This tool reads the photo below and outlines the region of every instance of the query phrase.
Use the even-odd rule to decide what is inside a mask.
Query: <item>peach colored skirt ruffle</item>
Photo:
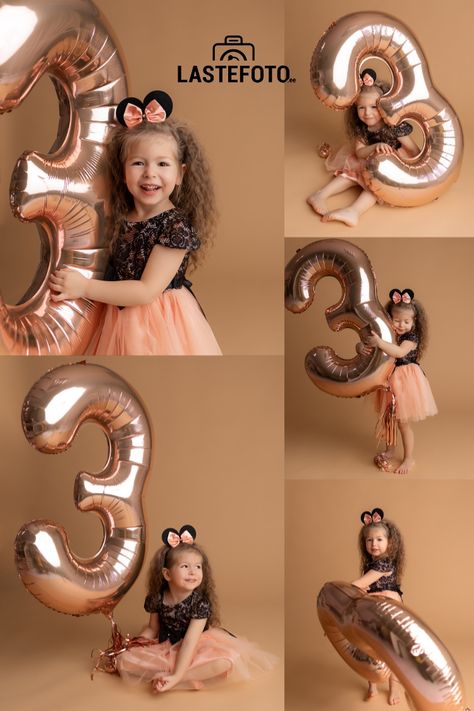
[[[189,290],[183,287],[178,289],[168,289],[161,294],[150,304],[120,308],[106,304],[100,330],[87,351],[91,354],[104,355],[222,355],[221,351],[212,331],[196,300]]]
[[[275,656],[260,649],[254,644],[243,638],[234,637],[221,628],[211,628],[201,634],[194,656],[186,674],[186,687],[198,689],[215,684],[225,678],[231,681],[249,680],[259,674],[272,669],[278,660]],[[142,647],[135,647],[120,654],[117,659],[117,669],[121,677],[133,683],[150,682],[159,677],[163,672],[173,673],[182,641],[173,645],[168,641]],[[216,677],[205,680],[193,681],[192,671],[205,664],[219,660],[227,660],[230,665],[229,671]]]
[[[356,156],[352,147],[349,143],[344,145],[331,152],[325,162],[326,169],[330,172],[337,176],[341,175],[350,179],[359,184],[362,188],[367,189],[366,185],[363,178],[363,174],[367,161],[366,159],[360,159]]]
[[[418,364],[407,364],[395,368],[389,382],[396,399],[396,419],[402,422],[422,420],[429,416],[436,415],[438,410],[427,378]],[[383,413],[390,402],[390,393],[381,389],[376,391],[376,408],[379,413]]]

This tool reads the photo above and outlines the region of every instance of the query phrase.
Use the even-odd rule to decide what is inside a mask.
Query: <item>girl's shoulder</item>
[[[190,250],[197,250],[200,246],[200,241],[194,228],[185,213],[177,208],[171,208],[149,219],[147,228],[153,231],[154,240],[156,244],[160,244],[167,247]]]
[[[196,619],[200,619],[209,618],[211,614],[212,610],[210,602],[206,596],[199,591],[195,590],[190,597],[191,599],[190,601],[191,617]]]
[[[370,562],[369,566],[369,570],[372,570],[378,572],[385,572],[393,570],[394,566],[393,561],[389,558],[380,558]]]
[[[413,330],[401,335],[398,339],[399,343],[406,341],[418,342],[419,338],[415,330]]]

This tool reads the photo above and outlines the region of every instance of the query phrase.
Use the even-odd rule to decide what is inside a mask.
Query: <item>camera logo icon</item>
[[[212,57],[213,61],[255,61],[255,47],[253,43],[244,42],[242,35],[226,35],[223,42],[215,43],[212,48]]]

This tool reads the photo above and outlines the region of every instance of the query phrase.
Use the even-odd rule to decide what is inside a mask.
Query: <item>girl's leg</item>
[[[401,700],[400,691],[400,683],[396,677],[392,674],[390,674],[389,680],[389,684],[388,705],[395,705],[399,704]]]
[[[411,425],[407,422],[400,422],[399,420],[398,425],[402,438],[404,454],[404,459],[395,471],[398,474],[406,474],[414,467],[414,433]]]
[[[340,221],[349,226],[356,226],[361,215],[373,206],[376,202],[375,196],[367,190],[362,190],[362,192],[353,204],[346,208],[343,208],[331,211],[323,215],[322,219],[324,222],[331,221]]]
[[[368,688],[367,695],[366,699],[368,700],[372,698],[378,694],[378,692],[377,685],[373,682],[368,681]]]
[[[320,190],[312,194],[307,198],[307,202],[313,209],[316,213],[322,216],[326,214],[328,210],[326,203],[327,199],[348,189],[355,186],[357,184],[352,180],[343,176],[338,176],[331,179],[329,183]]]

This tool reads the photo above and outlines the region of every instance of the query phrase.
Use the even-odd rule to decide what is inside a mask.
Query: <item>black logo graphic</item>
[[[212,50],[212,61],[230,61],[234,60],[241,61],[255,61],[255,46],[251,43],[244,42],[242,35],[226,35],[223,43],[214,43]]]
[[[294,83],[295,79],[291,75],[290,69],[287,65],[264,64],[254,64],[256,53],[254,43],[244,41],[243,35],[226,35],[223,42],[215,42],[212,47],[212,61],[215,63],[202,66],[194,64],[187,71],[182,65],[178,65],[178,83],[244,83],[248,82],[257,83]]]

